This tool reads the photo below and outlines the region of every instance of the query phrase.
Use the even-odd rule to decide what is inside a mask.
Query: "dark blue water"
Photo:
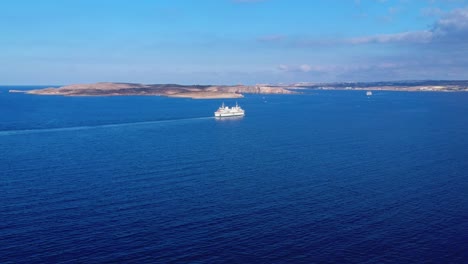
[[[244,119],[218,120],[211,117],[222,100],[197,100],[156,97],[56,97],[9,94],[4,87],[0,92],[0,263],[171,263],[468,263],[468,93],[420,93],[376,92],[368,99],[363,92],[345,91],[325,91],[302,95],[248,96],[237,101],[247,111]]]

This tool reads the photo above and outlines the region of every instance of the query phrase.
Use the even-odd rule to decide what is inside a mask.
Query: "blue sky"
[[[79,0],[74,1],[52,0],[0,0],[0,84],[63,84],[107,81],[155,83],[208,84],[319,82],[425,79],[468,79],[468,1],[462,0],[330,0],[326,1],[292,0],[107,0]]]

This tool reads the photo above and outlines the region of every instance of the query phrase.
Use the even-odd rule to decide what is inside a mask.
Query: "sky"
[[[468,79],[468,0],[233,0],[69,0],[1,0],[0,5],[0,84],[64,85],[73,83],[118,82],[200,84],[239,84],[356,81],[372,81],[446,79]]]

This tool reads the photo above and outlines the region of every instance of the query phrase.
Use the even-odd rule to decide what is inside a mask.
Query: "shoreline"
[[[295,94],[299,93],[283,87],[263,86],[246,86],[242,85],[228,86],[196,85],[159,84],[114,83],[96,83],[94,84],[77,84],[64,86],[57,88],[52,87],[29,90],[20,90],[12,89],[8,91],[11,93],[23,93],[35,95],[75,96],[160,96],[180,98],[205,99],[219,99],[240,98],[244,97],[243,94]]]
[[[306,83],[284,84],[275,85],[271,84],[243,85],[193,85],[159,84],[119,83],[107,82],[87,84],[75,84],[58,87],[56,86],[27,90],[9,89],[8,93],[20,93],[36,95],[77,96],[87,96],[91,97],[102,96],[162,96],[176,98],[207,99],[230,99],[241,98],[246,94],[300,94],[306,91],[381,91],[408,92],[468,92],[468,81],[396,81],[394,82],[347,82],[325,83]]]

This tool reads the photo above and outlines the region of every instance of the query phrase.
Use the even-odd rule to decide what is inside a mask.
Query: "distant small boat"
[[[372,91],[367,91],[366,94],[368,96],[372,96]]]

